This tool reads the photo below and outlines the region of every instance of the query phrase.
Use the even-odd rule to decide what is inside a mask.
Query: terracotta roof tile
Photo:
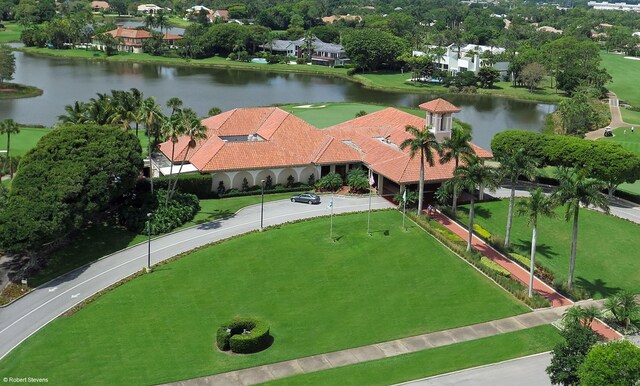
[[[434,113],[456,113],[461,111],[460,108],[441,98],[439,98],[434,100],[420,104],[419,107],[424,110]]]

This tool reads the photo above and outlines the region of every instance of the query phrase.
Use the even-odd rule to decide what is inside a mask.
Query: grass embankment
[[[33,148],[42,137],[52,130],[48,128],[44,128],[20,127],[20,133],[11,135],[11,156],[22,156],[28,152],[32,148]],[[7,149],[7,135],[0,135],[0,149],[5,150]]]
[[[12,99],[29,98],[39,96],[43,94],[42,90],[36,87],[32,86],[14,83],[4,82],[0,87],[0,100]]]
[[[79,267],[122,249],[146,241],[148,236],[131,232],[123,228],[105,224],[94,224],[83,231],[72,244],[51,254],[47,260],[49,265],[32,278],[29,279],[29,284],[35,287]],[[178,228],[178,230],[201,224],[232,215],[243,207],[260,203],[261,197],[257,196],[250,196],[221,199],[200,200],[201,209],[191,221]],[[264,198],[266,202],[289,198],[293,193],[282,193],[278,194],[266,194]]]
[[[17,23],[3,22],[5,29],[0,31],[0,43],[5,43],[20,42],[20,36],[24,28],[25,27]]]
[[[621,289],[626,289],[640,294],[640,277],[637,273],[640,268],[640,251],[637,244],[640,225],[608,215],[581,208],[579,219],[578,243],[575,272],[575,284],[591,293],[594,298],[608,297]],[[536,260],[555,274],[555,278],[566,282],[568,276],[572,236],[572,222],[564,221],[564,206],[556,209],[558,218],[554,219],[539,218]],[[496,234],[504,237],[508,206],[508,199],[492,202],[476,204],[476,222],[492,234]],[[526,217],[514,216],[511,241],[516,252],[530,257],[531,228],[527,225]],[[463,211],[468,210],[468,206],[462,206]],[[468,222],[466,217],[461,221]]]
[[[606,137],[599,140],[610,141],[620,144],[623,148],[640,155],[640,125],[636,127],[632,135],[630,128],[619,128],[613,130],[614,136],[612,137]],[[636,194],[640,194],[640,181],[637,181],[631,184],[627,183],[619,185],[619,189]],[[631,111],[628,111],[639,118],[638,122],[640,122],[640,113]],[[627,111],[629,110],[622,109],[622,111]],[[625,122],[632,123],[627,121]]]
[[[625,55],[620,55],[601,51],[602,64],[612,77],[612,81],[605,86],[616,94],[619,99],[632,105],[640,107],[640,90],[637,85],[640,84],[640,60],[625,59]]]
[[[492,320],[526,312],[527,308],[414,225],[402,231],[402,215],[396,211],[383,211],[372,214],[372,236],[366,233],[367,213],[337,216],[332,223],[336,243],[329,240],[329,218],[316,219],[257,232],[199,250],[127,283],[104,295],[72,316],[57,319],[26,341],[0,362],[0,376],[37,372],[57,384],[157,384],[286,360]],[[253,316],[268,322],[275,342],[268,350],[252,355],[230,355],[213,348],[217,326],[235,316]]]
[[[328,385],[335,384],[337,379],[342,386],[354,386],[359,385],[368,386],[393,384],[418,379],[497,362],[551,350],[558,343],[562,341],[559,331],[550,325],[546,325],[443,347],[425,350],[414,353],[314,373],[304,374],[267,383],[268,386],[285,385]]]
[[[407,92],[448,93],[448,89],[438,83],[415,83],[407,81],[412,78],[409,72],[403,74],[394,72],[392,73],[383,73],[361,74],[355,75],[354,78],[358,80],[366,86],[381,89]],[[557,93],[554,88],[549,87],[550,82],[546,80],[541,83],[541,87],[533,92],[524,87],[513,87],[511,82],[497,82],[492,89],[485,89],[477,88],[478,95],[484,95],[497,96],[548,103],[557,103],[564,98],[561,94]]]

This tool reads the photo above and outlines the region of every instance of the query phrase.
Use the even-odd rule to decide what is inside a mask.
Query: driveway
[[[524,386],[550,386],[552,385],[545,371],[546,367],[550,364],[551,356],[550,352],[530,356],[507,361],[496,364],[478,367],[433,377],[407,382],[400,385],[405,386],[509,386],[513,385]]]
[[[26,296],[6,307],[0,309],[0,359],[23,341],[70,308],[110,285],[146,267],[147,261],[147,244],[143,243],[121,251],[73,271],[39,287]],[[210,243],[259,229],[260,223],[260,205],[255,205],[243,209],[231,217],[207,223],[154,239],[151,244],[151,263],[154,264],[176,255]],[[294,204],[288,201],[278,201],[264,204],[264,227],[307,218],[329,215],[330,211],[327,207],[331,196],[323,196],[321,205]],[[369,206],[369,198],[336,196],[334,203],[334,214],[362,211],[366,211]],[[372,199],[372,209],[381,209],[394,207],[387,201],[375,195]]]

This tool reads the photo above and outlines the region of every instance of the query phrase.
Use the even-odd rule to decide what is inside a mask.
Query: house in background
[[[105,1],[93,1],[89,4],[93,12],[100,12],[107,11],[110,7],[109,3]]]
[[[165,8],[158,6],[154,4],[142,4],[137,6],[137,10],[139,13],[150,14],[155,14],[159,12],[168,12],[172,10],[169,8]]]
[[[220,19],[224,22],[228,22],[229,20],[229,14],[228,10],[215,10],[215,11],[209,13],[209,18],[211,22],[214,22],[216,18]]]
[[[485,66],[489,66],[486,59],[483,58],[483,54],[490,53],[494,55],[498,55],[505,52],[505,48],[469,44],[465,46],[459,46],[452,44],[447,46],[445,54],[434,63],[442,70],[448,70],[455,76],[458,72],[469,71],[477,74],[480,69]],[[508,71],[509,62],[505,61],[492,63],[491,66],[498,70],[501,75],[506,75]],[[421,51],[413,51],[413,56],[422,56],[427,54]],[[429,46],[429,48],[439,48],[436,46]]]
[[[631,11],[640,12],[640,4],[628,4],[624,2],[618,3],[601,2],[593,1],[588,1],[587,6],[592,8],[596,10],[623,11]]]
[[[349,61],[344,50],[343,46],[336,44],[323,42],[314,36],[310,42],[311,46],[312,54],[310,58],[312,64],[323,65],[331,67],[343,65]],[[302,38],[295,41],[274,39],[270,44],[260,45],[265,50],[269,50],[275,54],[293,57],[302,58],[307,52],[309,46],[306,39]]]
[[[112,36],[118,40],[117,50],[123,52],[138,53],[142,53],[144,41],[152,37],[152,35],[149,31],[130,28],[123,28],[123,24],[119,24],[117,29],[106,32],[105,33]],[[176,42],[183,37],[179,35],[169,34],[163,34],[163,40],[171,46],[175,46]],[[95,47],[100,50],[106,50],[103,42],[99,41],[95,35],[92,42]]]
[[[245,108],[235,109],[203,120],[202,124],[207,128],[207,138],[197,143],[194,148],[188,148],[189,138],[182,136],[174,146],[170,140],[159,145],[161,154],[154,159],[152,169],[164,175],[177,172],[182,163],[182,172],[211,174],[211,190],[216,191],[221,184],[227,189],[240,189],[245,178],[250,186],[258,185],[269,176],[274,184],[285,184],[290,175],[297,182],[306,183],[312,174],[316,180],[332,172],[338,173],[344,178],[351,168],[370,169],[377,184],[378,193],[387,196],[392,196],[408,188],[415,190],[419,181],[420,157],[410,157],[409,149],[401,149],[400,144],[412,136],[406,130],[406,126],[424,127],[429,121],[439,142],[451,136],[452,124],[452,114],[461,110],[444,100],[439,99],[419,105],[425,112],[425,119],[394,108],[388,108],[321,130],[316,128],[297,117],[279,108]],[[424,176],[428,195],[432,195],[441,183],[453,177],[454,161],[440,165],[439,158],[436,154],[434,166],[426,165]],[[473,144],[477,155],[482,158],[491,158],[491,153]]]

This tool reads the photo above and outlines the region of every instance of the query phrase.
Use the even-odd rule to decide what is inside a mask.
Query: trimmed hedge
[[[510,275],[509,271],[504,268],[498,264],[489,259],[485,256],[480,257],[480,263],[488,268],[493,270],[497,272],[499,274],[506,277],[509,277]]]
[[[271,340],[269,326],[264,322],[251,318],[237,318],[224,324],[218,328],[216,335],[216,344],[219,349],[223,351],[231,350],[232,352],[245,354],[257,352],[268,348]]]
[[[548,307],[550,304],[545,298],[536,293],[531,299],[528,295],[528,289],[524,285],[508,276],[506,277],[502,274],[491,268],[481,262],[482,255],[476,252],[466,252],[466,242],[459,237],[448,230],[443,228],[440,224],[430,219],[423,215],[418,217],[413,213],[407,213],[407,216],[411,218],[414,222],[441,242],[455,253],[477,268],[518,299],[533,308],[539,308]]]
[[[485,240],[490,240],[492,235],[491,234],[490,232],[486,230],[478,224],[474,224],[474,232],[479,236]]]

